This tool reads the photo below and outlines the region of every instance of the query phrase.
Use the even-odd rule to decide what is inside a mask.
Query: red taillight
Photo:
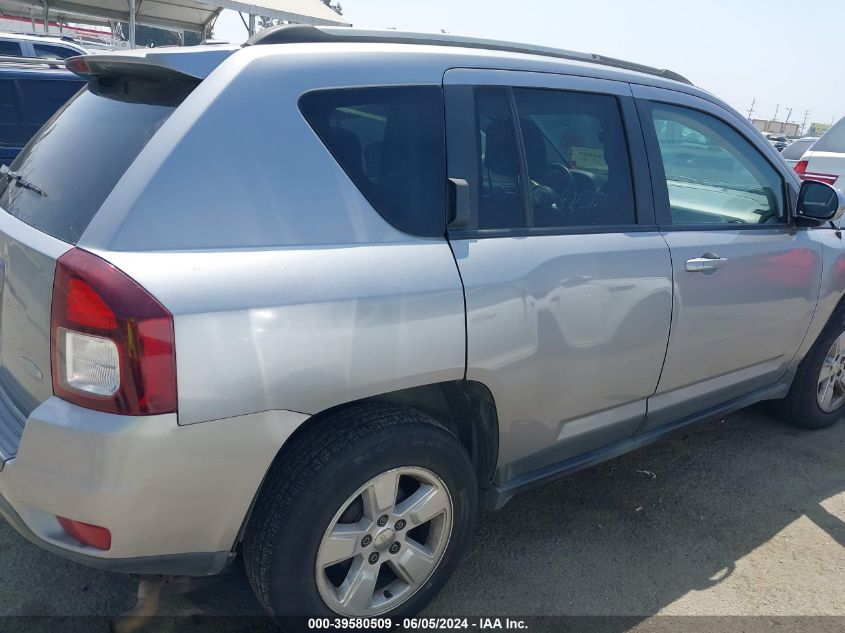
[[[51,329],[53,391],[55,395],[80,406],[100,411],[128,415],[149,415],[175,412],[177,408],[175,342],[172,316],[163,306],[136,282],[112,265],[87,251],[75,248],[60,257],[57,263],[53,289]]]
[[[87,79],[91,72],[90,68],[85,58],[80,56],[72,57],[65,61],[65,65],[68,70]]]
[[[822,182],[829,185],[833,185],[838,179],[837,175],[814,172],[808,172],[807,169],[809,160],[800,160],[795,166],[795,170],[802,180],[810,180]]]
[[[109,550],[111,545],[111,534],[109,530],[103,527],[77,521],[63,517],[56,517],[64,530],[72,537],[84,545],[96,548],[102,550]]]

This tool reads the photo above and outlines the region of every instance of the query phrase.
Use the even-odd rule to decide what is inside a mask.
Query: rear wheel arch
[[[423,412],[432,418],[458,438],[472,461],[479,489],[486,491],[491,487],[498,460],[499,444],[499,429],[496,405],[491,392],[484,384],[475,381],[459,380],[419,386],[376,395],[340,404],[320,412],[310,417],[298,427],[282,445],[268,468],[245,517],[235,543],[235,548],[242,542],[256,503],[261,496],[270,475],[300,444],[300,439],[318,426],[321,420],[342,410],[349,409],[367,403],[382,403]]]

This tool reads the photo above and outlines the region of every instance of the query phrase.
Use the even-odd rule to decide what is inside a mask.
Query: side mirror
[[[797,205],[797,216],[818,221],[836,221],[845,214],[845,194],[831,186],[822,182],[807,180],[801,184]]]

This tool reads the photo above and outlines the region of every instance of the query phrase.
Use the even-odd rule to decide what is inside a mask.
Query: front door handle
[[[704,254],[699,258],[690,259],[686,261],[685,266],[686,271],[691,272],[703,272],[714,271],[722,267],[728,262],[727,258],[722,258],[711,252],[709,252]]]

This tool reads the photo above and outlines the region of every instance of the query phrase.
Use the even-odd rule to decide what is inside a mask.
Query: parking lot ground
[[[845,611],[845,423],[817,433],[791,429],[756,407],[707,424],[680,431],[657,444],[515,497],[502,511],[480,517],[470,549],[451,581],[427,611],[429,615],[531,616],[535,615],[626,616],[617,629],[683,630],[671,616],[779,616],[798,624],[781,630],[843,630]],[[0,532],[0,616],[116,616],[133,605],[136,585],[130,578],[91,570],[40,551],[1,523]],[[209,588],[163,600],[161,612],[167,616],[195,614],[200,617],[261,614],[240,567],[230,577]],[[0,617],[0,629],[25,629],[38,620]],[[729,617],[709,630],[751,630],[740,621]],[[149,630],[180,630],[180,620],[153,623]],[[72,618],[67,619],[63,630],[90,630]],[[220,629],[238,630],[237,620],[220,620]]]

